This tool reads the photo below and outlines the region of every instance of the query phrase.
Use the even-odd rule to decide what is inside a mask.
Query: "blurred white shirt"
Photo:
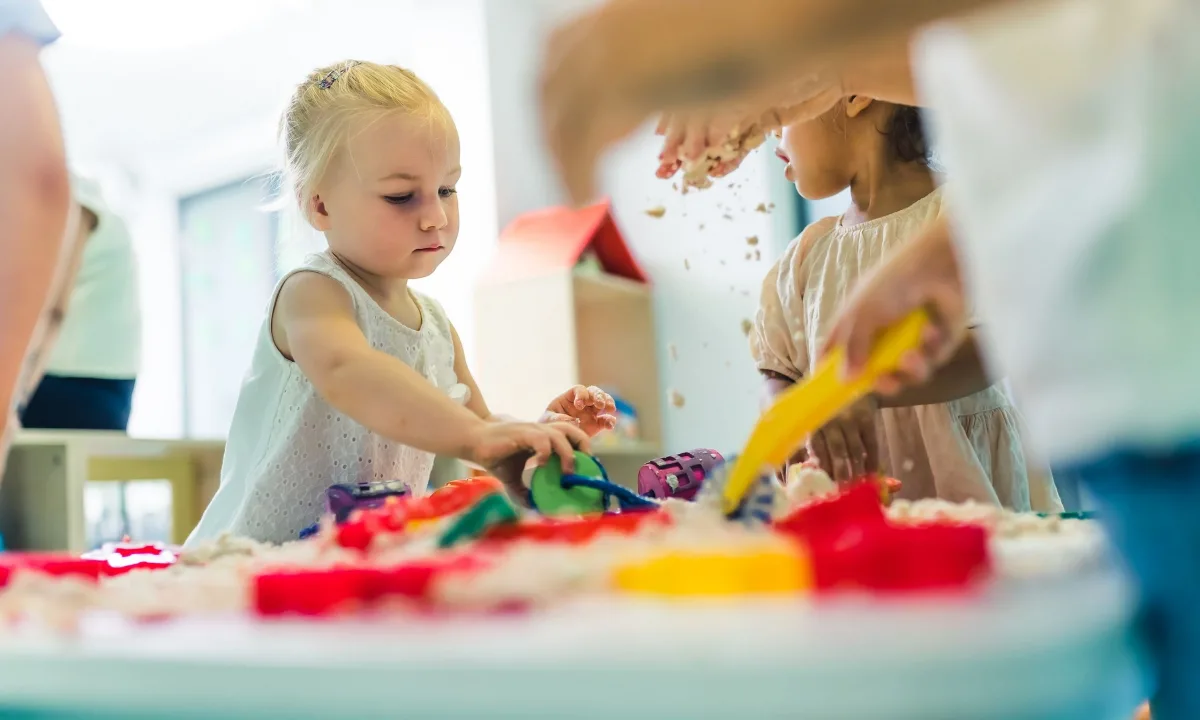
[[[89,180],[73,176],[73,195],[80,205],[92,211],[98,218],[97,227],[86,241],[79,270],[67,307],[59,335],[52,350],[46,372],[57,376],[109,379],[134,379],[140,370],[141,347],[141,320],[137,265],[130,234],[124,222],[109,210],[97,185]]]
[[[975,295],[992,356],[1009,377],[1038,442],[1052,462],[1071,462],[1120,448],[1163,449],[1200,435],[1200,5],[1188,0],[1058,0],[1028,3],[926,30],[916,49],[918,83],[953,183],[948,188],[950,209],[957,223],[970,288]]]

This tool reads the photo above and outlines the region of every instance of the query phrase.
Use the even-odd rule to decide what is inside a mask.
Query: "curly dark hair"
[[[887,139],[888,147],[894,158],[902,162],[919,162],[925,165],[931,164],[930,147],[926,134],[921,112],[918,108],[904,105],[897,105],[888,122],[887,129],[883,132]]]

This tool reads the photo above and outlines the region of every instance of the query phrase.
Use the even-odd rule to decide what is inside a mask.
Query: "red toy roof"
[[[633,256],[611,213],[611,204],[608,200],[580,209],[557,207],[530,212],[517,217],[500,235],[496,257],[485,274],[485,281],[505,282],[573,268],[588,249],[594,250],[605,272],[644,283],[649,279]]]

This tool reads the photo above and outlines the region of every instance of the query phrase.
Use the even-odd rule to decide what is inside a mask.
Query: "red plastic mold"
[[[0,564],[5,585],[16,571],[33,571],[57,577],[72,576],[95,580],[106,574],[107,563],[102,560],[86,559],[64,553],[6,552],[0,555]]]
[[[883,513],[877,483],[867,482],[856,485],[829,499],[812,502],[774,524],[777,530],[803,543],[811,556],[815,587],[818,592],[855,589],[886,593],[964,589],[990,573],[991,563],[987,530],[981,526],[941,523],[918,525],[893,525]]]
[[[886,524],[841,535],[838,543],[820,542],[810,545],[815,586],[818,591],[861,589],[884,593],[965,589],[989,575],[991,568],[987,531],[982,526],[956,525],[895,526]]]
[[[259,574],[254,579],[254,606],[257,613],[264,616],[277,616],[293,614],[307,616],[321,616],[351,611],[390,598],[402,598],[423,603],[429,601],[433,583],[451,573],[479,571],[487,564],[473,556],[458,556],[452,558],[430,559],[415,561],[391,568],[334,568],[318,570],[285,570]]]
[[[828,499],[816,500],[801,507],[774,524],[776,530],[806,542],[834,539],[844,533],[858,529],[862,526],[874,527],[884,525],[886,521],[877,488],[873,484],[859,483]]]

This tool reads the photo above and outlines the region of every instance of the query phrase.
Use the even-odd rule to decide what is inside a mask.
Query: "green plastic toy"
[[[547,516],[574,515],[603,512],[606,508],[606,495],[601,489],[579,486],[564,488],[562,483],[563,473],[560,459],[553,454],[545,465],[538,468],[533,472],[530,483],[530,493],[532,504],[538,511]],[[598,462],[588,454],[576,450],[574,475],[599,480],[605,480],[605,474]]]
[[[1056,516],[1064,520],[1092,520],[1097,519],[1097,513],[1094,511],[1080,511],[1078,512],[1048,513],[1037,513],[1042,517],[1049,517]]]
[[[440,537],[438,544],[440,548],[450,548],[461,541],[479,538],[489,529],[497,525],[508,524],[517,522],[519,515],[515,507],[502,493],[496,492],[484,496],[471,507],[459,515]]]

